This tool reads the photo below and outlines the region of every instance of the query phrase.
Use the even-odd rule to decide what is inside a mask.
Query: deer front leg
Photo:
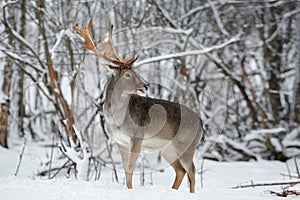
[[[142,144],[142,139],[140,138],[131,138],[129,146],[129,153],[127,165],[127,169],[125,169],[126,181],[127,188],[130,189],[132,188],[132,176],[135,164],[140,152]]]
[[[122,161],[122,165],[125,172],[127,171],[128,162],[129,152],[128,146],[124,146],[120,144],[118,144],[119,150],[121,157]]]

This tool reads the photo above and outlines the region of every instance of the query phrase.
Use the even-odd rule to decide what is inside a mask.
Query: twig
[[[292,179],[292,178],[288,164],[288,162],[285,162],[286,164],[287,169],[289,178]]]
[[[300,192],[293,190],[284,189],[282,192],[278,192],[272,191],[270,189],[270,194],[274,194],[281,197],[287,197],[289,195],[300,195]]]
[[[16,170],[15,174],[13,175],[17,176],[17,175],[19,171],[19,170],[22,160],[25,149],[26,143],[26,139],[24,136],[24,141],[21,153],[20,152],[19,160]]]
[[[65,162],[65,164],[59,168],[58,169],[52,176],[52,177],[49,178],[52,179],[63,169],[64,169],[69,162],[71,160],[67,160],[69,161]]]
[[[94,157],[91,157],[90,160],[90,171],[88,181],[92,180],[93,176],[94,177],[94,181],[97,181],[98,176],[100,177],[101,166],[101,163],[97,161],[98,160]],[[95,170],[93,171],[92,172],[92,167]],[[98,169],[100,165],[100,171]]]
[[[70,161],[71,160],[67,160],[61,167],[57,167],[51,168],[51,171],[57,171],[48,179],[53,179],[62,169],[66,168],[66,166]],[[49,173],[49,169],[42,171],[37,174],[39,176],[47,176],[45,175]]]
[[[280,175],[285,176],[291,178],[289,179],[296,178],[297,180],[298,176],[296,175],[289,174],[281,173],[280,174]]]
[[[294,155],[293,157],[296,169],[298,176],[298,178],[300,178],[300,174],[299,169],[296,158]]]
[[[99,180],[101,175],[102,168],[102,164],[99,162],[98,161],[99,170],[95,171],[97,172],[95,176],[95,180]],[[97,168],[98,170],[98,167]]]
[[[55,135],[53,135],[52,142],[51,152],[50,159],[49,167],[48,174],[48,179],[52,178],[51,177],[51,170],[52,166],[53,156],[54,142]]]
[[[201,172],[200,176],[201,180],[201,188],[205,187],[204,186],[203,179],[203,171],[204,161],[204,157],[201,163]]]
[[[114,175],[117,182],[118,184],[119,182],[119,181],[116,168],[115,163],[112,156],[111,151],[112,151],[112,147],[113,146],[109,147],[111,145],[108,145],[108,139],[106,142],[106,145],[108,152],[110,158],[112,163]]]
[[[233,187],[231,188],[234,189],[242,188],[255,187],[268,186],[283,185],[291,185],[300,184],[300,180],[297,180],[293,181],[280,182],[270,183],[262,183],[254,184],[252,181],[251,184],[245,185],[241,185]]]
[[[107,138],[106,143],[106,147],[108,151],[109,158],[110,158],[112,163],[114,175],[117,182],[119,182],[116,168],[115,163],[114,161],[111,153],[112,148],[113,147],[109,148],[108,141],[109,137],[106,131],[105,126],[105,119],[104,115],[100,113],[100,115],[101,127],[106,138]]]
[[[153,180],[153,174],[154,173],[150,172],[150,185],[154,185]]]
[[[141,166],[139,167],[141,167],[140,171],[141,169],[140,180],[140,186],[143,187],[145,186],[145,179],[144,164],[144,156],[143,154],[141,161]]]

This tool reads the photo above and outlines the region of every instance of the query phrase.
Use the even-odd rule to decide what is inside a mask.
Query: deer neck
[[[124,92],[123,91],[123,87],[117,84],[118,80],[116,77],[112,76],[111,76],[108,82],[106,87],[104,109],[104,114],[108,115],[112,115],[114,113],[118,113],[118,114],[121,118],[125,117],[125,115],[127,111],[128,105],[131,96],[132,95]]]

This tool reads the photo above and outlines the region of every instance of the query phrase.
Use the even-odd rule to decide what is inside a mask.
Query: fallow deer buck
[[[77,24],[72,28],[84,39],[80,42],[83,48],[90,50],[108,62],[107,68],[112,74],[107,84],[105,100],[103,109],[106,123],[106,128],[108,133],[115,141],[118,144],[126,177],[126,184],[128,188],[132,188],[132,176],[135,164],[141,149],[159,150],[164,159],[174,168],[176,175],[172,188],[178,189],[186,172],[190,185],[190,192],[195,192],[195,167],[193,161],[193,157],[196,146],[202,134],[202,124],[197,114],[190,109],[180,104],[158,99],[149,98],[137,95],[137,91],[146,91],[146,84],[132,69],[133,63],[138,59],[135,56],[123,59],[118,55],[112,41],[112,27],[110,28],[108,41],[98,40],[105,52],[104,54],[98,49],[90,34],[91,17],[86,23],[84,28],[79,28]]]

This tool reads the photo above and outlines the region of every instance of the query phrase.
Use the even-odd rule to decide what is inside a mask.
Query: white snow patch
[[[67,199],[77,200],[88,199],[145,199],[143,200],[158,199],[170,200],[176,199],[197,200],[201,199],[220,200],[260,200],[258,199],[270,200],[283,199],[276,196],[269,194],[267,190],[281,190],[280,186],[250,188],[244,189],[231,189],[231,187],[251,182],[271,182],[282,181],[289,178],[280,175],[281,172],[286,172],[286,168],[285,163],[273,161],[267,161],[261,160],[257,162],[217,162],[205,160],[203,177],[204,187],[200,187],[200,175],[196,174],[196,194],[189,194],[186,176],[178,191],[170,189],[174,178],[174,173],[172,167],[166,168],[164,172],[153,172],[153,185],[149,185],[149,174],[146,174],[146,183],[144,187],[139,186],[139,174],[134,174],[134,178],[133,183],[134,189],[128,190],[124,185],[124,177],[123,172],[117,171],[121,183],[112,182],[112,170],[109,168],[104,168],[101,173],[101,177],[99,181],[79,181],[72,178],[68,179],[62,176],[52,180],[48,180],[44,178],[33,176],[33,172],[37,172],[46,149],[35,145],[27,144],[25,152],[18,177],[13,176],[19,157],[19,153],[15,150],[8,150],[0,147],[0,200],[31,200],[40,199],[47,200],[58,199],[62,200]],[[197,169],[200,170],[201,160],[195,160]],[[292,172],[296,171],[292,167],[292,161],[288,161]]]

